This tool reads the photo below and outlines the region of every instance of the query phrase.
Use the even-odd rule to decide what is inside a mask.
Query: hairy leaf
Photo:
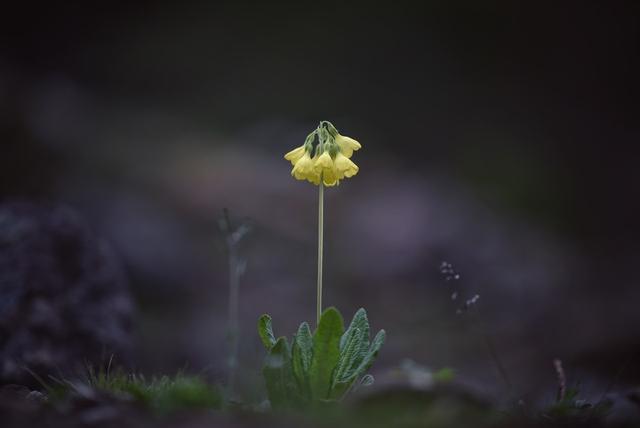
[[[359,385],[361,387],[367,387],[373,385],[375,381],[375,379],[372,375],[368,374],[367,374],[360,380]]]
[[[270,350],[265,360],[263,368],[263,374],[269,399],[273,409],[281,409],[290,406],[294,397],[297,392],[296,386],[292,376],[290,351],[289,346],[285,337],[280,337]]]
[[[347,338],[352,330],[356,328],[360,330],[362,336],[366,339],[363,344],[365,351],[369,346],[369,324],[366,312],[364,308],[360,308],[355,314],[349,326],[341,338],[340,345],[341,351],[346,346]]]
[[[342,381],[349,377],[349,373],[351,372],[351,368],[358,359],[361,360],[363,356],[360,356],[360,346],[362,339],[360,329],[356,328],[348,332],[349,334],[345,341],[346,343],[345,347],[341,350],[337,368],[334,374],[334,381]]]
[[[276,340],[272,328],[272,321],[271,317],[267,314],[263,314],[259,319],[258,324],[258,332],[262,342],[267,351],[269,351],[273,348],[276,343]]]
[[[369,341],[369,333],[370,329],[366,311],[361,307],[354,316],[347,330],[341,338],[341,360],[339,365],[340,369],[340,375],[334,377],[334,382],[340,381],[345,381],[352,377],[364,359],[368,352],[370,344]],[[351,348],[347,356],[345,352],[346,348]]]
[[[309,326],[305,321],[300,326],[294,338],[292,348],[292,360],[293,372],[300,389],[304,396],[308,397],[310,400],[310,389],[309,372],[312,360],[313,350],[313,340]]]
[[[346,381],[336,381],[333,385],[330,396],[330,399],[335,400],[340,400],[347,392],[353,383],[353,379]]]
[[[386,334],[384,330],[380,330],[375,336],[367,353],[364,358],[360,364],[351,376],[351,380],[354,380],[358,377],[365,373],[371,366],[375,360],[385,340]]]
[[[330,397],[332,399],[339,399],[349,387],[353,380],[349,378],[352,372],[351,368],[358,359],[362,359],[359,353],[360,343],[362,337],[359,329],[351,329],[347,338],[345,347],[341,351],[339,361],[333,376]]]
[[[337,365],[339,359],[340,353],[339,347],[340,339],[344,332],[343,319],[339,312],[334,308],[328,308],[323,312],[318,326],[313,337],[313,353],[310,371],[310,382],[313,400],[321,400],[329,397],[333,372]]]

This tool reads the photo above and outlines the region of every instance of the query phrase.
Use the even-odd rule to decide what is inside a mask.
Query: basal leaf
[[[310,389],[309,372],[312,360],[313,350],[313,340],[309,326],[305,321],[300,326],[294,338],[292,348],[292,362],[293,372],[300,389],[303,395],[310,399]]]
[[[350,379],[353,380],[365,373],[371,366],[375,360],[386,338],[386,334],[384,330],[380,330],[375,336],[367,353],[360,364],[352,374]]]
[[[259,319],[258,324],[258,332],[262,342],[265,347],[267,351],[270,351],[276,343],[276,340],[272,328],[272,321],[271,317],[267,314],[263,314]]]
[[[294,408],[303,408],[312,402],[318,403],[340,399],[352,389],[370,383],[372,376],[363,376],[373,363],[385,339],[385,333],[382,329],[369,344],[369,326],[365,309],[358,310],[347,330],[344,330],[343,318],[335,308],[329,308],[322,314],[318,327],[312,336],[308,323],[302,323],[294,336],[290,347],[285,337],[275,339],[272,328],[272,321],[269,315],[263,315],[258,322],[259,335],[267,351],[263,372],[270,401],[273,409]]]
[[[341,349],[338,363],[336,371],[334,373],[334,381],[341,381],[348,377],[351,368],[356,360],[359,359],[360,342],[362,341],[362,336],[360,330],[356,328],[349,330],[346,339],[344,348]]]
[[[356,341],[350,346],[354,347],[354,352],[349,355],[348,365],[342,367],[341,373],[341,377],[334,379],[341,381],[350,377],[358,368],[367,354],[370,345],[369,340],[369,333],[370,329],[366,311],[361,307],[355,314],[347,330],[341,339],[341,352],[344,353],[344,349],[349,346],[349,341]],[[353,335],[356,330],[360,331],[359,335]]]
[[[367,387],[373,385],[375,381],[375,379],[372,375],[368,374],[367,374],[360,380],[359,385],[361,387]]]
[[[341,351],[337,367],[334,371],[330,395],[330,399],[337,399],[341,397],[346,389],[350,386],[349,374],[352,372],[351,368],[356,360],[359,359],[359,350],[361,338],[360,330],[356,328],[351,330],[347,338],[345,347]]]
[[[363,337],[366,339],[364,345],[365,349],[368,349],[369,345],[369,324],[366,312],[364,308],[360,308],[355,314],[349,326],[341,338],[340,345],[341,350],[345,347],[347,338],[353,329],[359,329]]]
[[[323,312],[318,326],[313,337],[313,354],[309,373],[312,396],[314,400],[321,400],[329,397],[333,372],[337,365],[340,354],[339,346],[341,337],[344,332],[343,319],[339,312],[334,308],[328,308]]]
[[[335,384],[333,392],[335,399],[340,399],[342,396],[351,391],[355,391],[354,392],[363,387],[367,387],[374,384],[374,378],[371,374],[367,374],[357,381],[357,378],[353,378],[350,380],[338,382]]]
[[[345,395],[349,388],[353,382],[353,379],[348,381],[336,381],[333,386],[331,392],[330,398],[333,400],[338,400],[344,395]]]
[[[281,337],[275,343],[267,355],[263,368],[263,374],[269,399],[273,409],[284,408],[289,404],[289,399],[291,387],[291,364],[289,352],[289,346],[285,337]]]

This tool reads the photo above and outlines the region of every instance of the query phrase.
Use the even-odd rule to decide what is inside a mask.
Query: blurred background
[[[585,394],[599,395],[614,379],[619,388],[640,383],[639,186],[637,142],[640,136],[638,3],[554,4],[497,2],[289,3],[115,2],[80,5],[60,3],[3,12],[0,51],[0,250],[2,271],[0,285],[1,376],[8,381],[18,376],[21,361],[58,370],[65,360],[110,356],[143,373],[172,373],[184,367],[224,382],[227,362],[228,257],[218,221],[226,207],[234,223],[252,225],[237,251],[248,265],[240,283],[240,383],[243,396],[255,399],[263,351],[254,328],[260,314],[269,312],[278,335],[292,334],[300,321],[315,319],[317,187],[293,180],[283,154],[300,145],[320,120],[331,120],[342,133],[361,141],[363,148],[352,158],[361,167],[358,176],[325,193],[325,304],[337,306],[348,319],[359,306],[367,308],[373,329],[385,328],[389,338],[373,373],[380,379],[405,358],[434,369],[452,366],[463,381],[485,393],[542,396],[555,388],[552,358],[562,358],[570,381],[582,383]],[[503,364],[507,379],[496,369],[495,355]]]

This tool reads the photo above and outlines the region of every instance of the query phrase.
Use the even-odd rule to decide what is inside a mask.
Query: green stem
[[[324,194],[324,186],[322,182],[320,182],[319,187],[318,212],[318,262],[317,285],[317,324],[319,324],[322,311],[322,284],[323,262],[323,228]]]

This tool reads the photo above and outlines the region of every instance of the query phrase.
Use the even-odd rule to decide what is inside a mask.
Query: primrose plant
[[[323,229],[324,199],[324,188],[338,185],[341,180],[355,176],[360,168],[349,158],[362,146],[355,140],[340,134],[329,121],[321,121],[318,127],[308,135],[303,145],[287,153],[284,158],[293,164],[291,175],[299,180],[305,180],[319,187],[318,212],[318,253],[316,330],[312,333],[308,322],[302,322],[290,343],[285,336],[277,338],[273,333],[271,316],[264,314],[258,321],[258,332],[267,352],[263,372],[270,403],[273,409],[298,408],[324,402],[339,401],[348,393],[358,386],[372,383],[374,378],[366,373],[373,363],[385,341],[385,330],[380,330],[371,341],[367,312],[362,308],[357,311],[346,331],[341,313],[332,307],[322,311]]]

